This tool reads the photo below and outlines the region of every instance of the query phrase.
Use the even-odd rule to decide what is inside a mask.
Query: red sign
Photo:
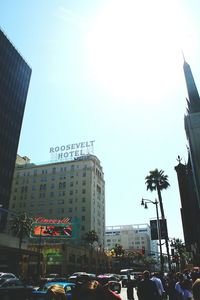
[[[70,218],[64,218],[60,220],[58,219],[48,219],[41,217],[36,218],[34,219],[35,223],[51,223],[55,224],[66,223],[66,224],[70,222]]]

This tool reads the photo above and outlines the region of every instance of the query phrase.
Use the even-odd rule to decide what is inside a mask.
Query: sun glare
[[[184,16],[180,6],[177,1],[168,1],[164,2],[159,0],[143,0],[139,1],[129,0],[110,0],[99,14],[95,18],[87,37],[87,48],[89,65],[91,69],[91,77],[99,82],[116,97],[139,98],[151,97],[155,102],[165,92],[169,81],[175,82],[177,73],[172,71],[172,66],[180,62],[182,45],[188,30],[187,24],[183,20]]]

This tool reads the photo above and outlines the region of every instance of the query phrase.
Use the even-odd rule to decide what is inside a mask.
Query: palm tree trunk
[[[22,249],[21,251],[22,247],[22,241],[23,237],[20,233],[19,238],[19,250],[18,257],[19,255],[18,260],[18,275],[21,275],[21,270],[22,272],[20,265],[21,267],[22,253]]]
[[[161,217],[163,221],[164,222],[165,222],[165,218],[163,205],[162,200],[161,192],[158,183],[157,186],[157,190],[159,202],[160,205]],[[168,237],[167,232],[167,225],[166,223],[165,234],[165,241],[167,254],[168,262],[169,271],[171,271],[171,263],[169,249]]]

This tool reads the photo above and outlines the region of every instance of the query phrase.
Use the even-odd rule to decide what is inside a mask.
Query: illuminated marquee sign
[[[51,159],[54,160],[70,160],[70,159],[88,155],[89,154],[93,153],[93,146],[95,141],[94,140],[92,141],[82,142],[71,144],[53,147],[52,148],[51,146],[49,151],[51,155]]]
[[[31,237],[52,237],[65,238],[72,237],[72,225],[69,218],[65,218],[60,220],[54,219],[48,219],[40,217],[35,219],[33,224],[32,222]]]

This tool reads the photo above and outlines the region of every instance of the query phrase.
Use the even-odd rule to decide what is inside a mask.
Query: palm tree
[[[28,236],[30,235],[31,227],[33,222],[32,218],[29,218],[25,212],[20,215],[16,217],[15,218],[12,222],[11,225],[11,230],[19,239],[19,250],[21,250],[22,242],[23,238]]]
[[[18,260],[20,264],[21,258],[21,252],[22,242],[23,238],[30,235],[31,227],[33,220],[27,216],[25,212],[20,215],[16,217],[12,220],[11,225],[11,230],[19,239],[19,258]],[[20,265],[18,265],[18,273],[20,273]]]
[[[162,190],[167,189],[170,185],[168,181],[168,175],[165,175],[163,170],[160,170],[160,171],[156,168],[155,170],[151,170],[149,173],[149,175],[145,177],[145,183],[147,187],[147,190],[154,191],[154,190],[157,191],[159,203],[160,205],[161,216],[162,220],[165,220],[165,217],[163,205],[161,193]],[[169,250],[168,239],[167,235],[166,234],[165,239],[166,247],[168,259],[169,269],[171,272],[171,267]]]
[[[84,239],[86,243],[88,243],[91,249],[90,265],[89,266],[90,270],[88,271],[91,271],[91,267],[95,268],[94,267],[93,263],[92,265],[91,263],[93,259],[93,246],[94,242],[98,242],[99,238],[98,235],[94,229],[86,233]]]
[[[116,257],[121,257],[125,254],[125,250],[124,250],[122,245],[118,244],[115,244],[115,247],[113,249],[114,252]]]
[[[144,179],[146,180],[145,183],[147,187],[147,190],[153,191],[156,190],[158,195],[159,205],[160,203],[161,216],[163,220],[165,218],[164,213],[163,205],[162,200],[161,191],[168,188],[170,185],[168,181],[168,175],[164,175],[164,171],[162,170],[158,171],[158,169],[156,169],[149,172],[150,174]]]
[[[182,241],[181,239],[177,238],[173,238],[171,241],[171,245],[170,245],[174,251],[174,257],[180,258],[180,263],[181,271],[185,270],[186,264],[189,258],[189,254],[187,253],[185,245]],[[177,272],[178,270],[179,272],[179,259],[176,263],[178,268]]]
[[[98,242],[99,238],[98,235],[95,230],[92,230],[90,231],[85,234],[84,240],[91,246],[93,246],[94,242]]]

